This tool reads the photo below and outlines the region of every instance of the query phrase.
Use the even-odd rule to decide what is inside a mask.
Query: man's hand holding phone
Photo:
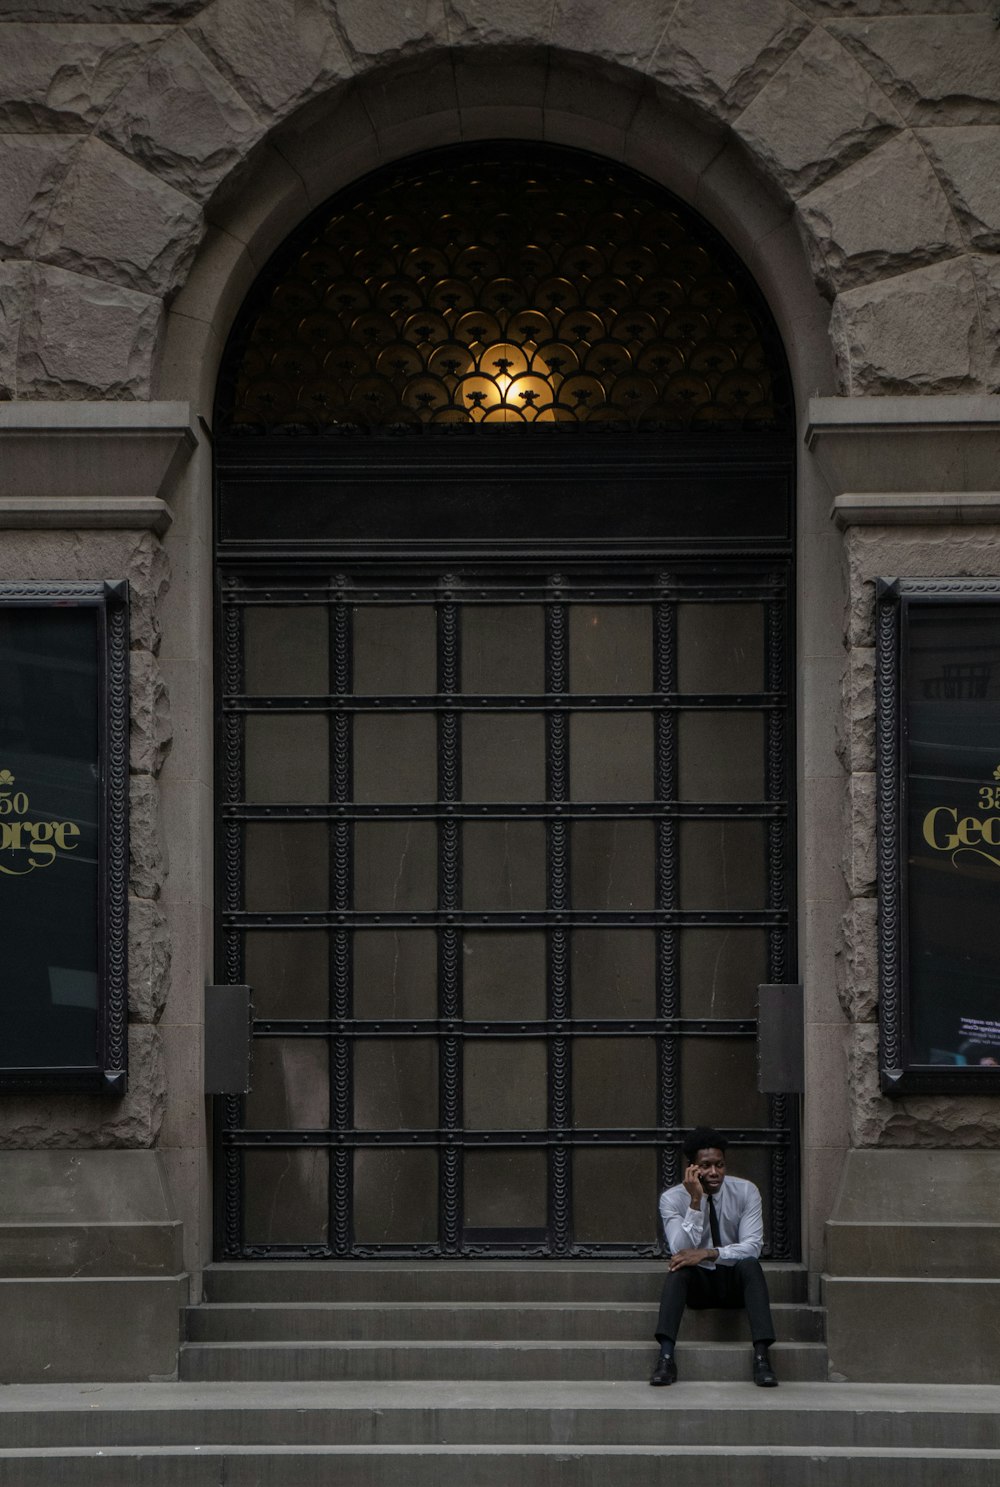
[[[691,1208],[700,1209],[701,1199],[705,1190],[703,1185],[699,1164],[691,1163],[686,1168],[683,1181],[683,1185],[691,1200]]]

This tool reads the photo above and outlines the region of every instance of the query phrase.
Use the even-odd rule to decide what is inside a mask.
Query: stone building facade
[[[968,1148],[965,1179],[981,1192],[1000,1118],[993,1096],[885,1097],[878,1085],[873,621],[877,576],[1000,576],[1000,18],[993,0],[633,0],[626,3],[449,0],[3,0],[0,28],[0,580],[128,578],[131,588],[131,838],[128,1095],[117,1103],[90,1095],[0,1095],[0,1156],[6,1225],[33,1225],[5,1243],[11,1325],[31,1304],[57,1324],[44,1280],[77,1271],[107,1277],[94,1234],[112,1220],[158,1227],[171,1243],[102,1285],[107,1328],[127,1285],[151,1307],[147,1353],[124,1350],[115,1366],[135,1377],[168,1371],[179,1274],[197,1275],[212,1256],[212,1124],[203,1091],[203,988],[216,979],[213,873],[214,744],[212,414],[218,368],[236,313],[270,255],[313,209],[378,167],[444,146],[506,139],[569,146],[630,167],[687,202],[725,238],[759,284],[777,323],[791,368],[797,419],[799,970],[806,997],[805,1089],[801,1130],[803,1254],[813,1275],[830,1274],[833,1362],[853,1367],[852,1307],[890,1306],[879,1287],[899,1277],[886,1260],[837,1301],[837,1265],[826,1252],[828,1221],[873,1216],[871,1153],[889,1161],[878,1180],[903,1195],[896,1217],[920,1223],[928,1185],[950,1202],[943,1152]],[[69,1259],[50,1232],[56,1222],[77,1226]],[[83,1354],[68,1347],[67,1376],[81,1377]],[[903,1368],[907,1330],[885,1368]],[[24,1368],[42,1370],[45,1341]]]

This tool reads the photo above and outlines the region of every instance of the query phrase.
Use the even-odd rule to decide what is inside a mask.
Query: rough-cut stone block
[[[548,38],[550,10],[530,0],[505,0],[504,5],[497,5],[494,0],[444,0],[448,30],[453,45],[475,47],[512,43],[545,43]]]
[[[962,238],[946,197],[923,149],[911,135],[898,136],[802,198],[798,207],[804,237],[818,282],[830,294],[880,276],[885,276],[962,252]]]
[[[29,290],[30,276],[29,264],[22,262],[5,262],[0,258],[0,401],[12,401],[16,393],[17,378],[16,371],[20,327]]]
[[[629,0],[628,4],[613,6],[602,0],[554,0],[549,41],[553,48],[615,62],[631,67],[646,70],[665,27],[670,12],[661,0]]]
[[[165,846],[159,806],[159,791],[155,780],[150,775],[133,775],[130,782],[130,891],[135,897],[155,899],[160,892],[167,873]]]
[[[913,122],[987,123],[1000,121],[1000,35],[994,17],[988,14],[947,16],[921,14],[864,20],[832,22],[830,29],[886,91],[902,114]]]
[[[5,530],[0,547],[0,580],[86,580],[127,578],[130,588],[130,636],[133,647],[156,652],[160,642],[160,601],[168,585],[169,568],[164,548],[154,533],[93,529],[84,533],[67,528],[42,531]]]
[[[1000,251],[1000,125],[934,128],[919,131],[918,138],[928,154],[972,246],[985,251]]]
[[[156,1144],[167,1098],[159,1031],[154,1026],[132,1024],[128,1036],[128,1090],[124,1098],[114,1102],[101,1095],[6,1096],[0,1108],[0,1149],[93,1148],[149,1148]]]
[[[102,136],[195,200],[205,201],[222,178],[242,160],[262,133],[262,126],[244,102],[190,38],[179,32],[154,55],[114,101],[100,125]]]
[[[261,118],[272,120],[352,74],[351,66],[332,25],[332,7],[324,0],[216,0],[186,29]]]
[[[169,994],[171,965],[171,940],[167,917],[159,901],[132,897],[129,901],[128,1001],[130,1023],[157,1023],[162,1015]]]
[[[975,282],[982,326],[985,361],[983,376],[985,390],[991,393],[1000,392],[1000,256],[970,255],[970,264]]]
[[[919,7],[914,4],[914,0],[798,0],[803,9],[826,21],[833,18],[852,17],[875,17],[906,14],[918,8],[921,13],[964,14],[985,12],[991,10],[996,0],[919,0]]]
[[[836,171],[864,155],[900,127],[899,115],[870,77],[824,30],[814,30],[742,113],[736,126],[739,135],[777,181],[794,195],[804,194]]]
[[[874,580],[876,576],[928,577],[937,575],[970,576],[1000,576],[1000,528],[983,526],[970,529],[919,528],[901,532],[900,528],[852,527],[846,535],[847,564],[850,599],[850,619],[847,640],[851,646],[869,647],[873,645],[874,603]]]
[[[146,649],[155,655],[159,651],[161,636],[160,606],[169,584],[170,577],[169,562],[163,545],[153,533],[147,532],[140,535],[134,542],[128,555],[125,572],[130,584],[130,638],[132,646]]]
[[[843,946],[836,952],[837,984],[838,998],[845,1014],[852,1022],[874,1022],[877,1018],[878,995],[877,952],[877,900],[873,898],[854,898],[843,915]]]
[[[184,20],[203,8],[209,0],[6,0],[5,18],[18,21],[110,22],[114,21],[165,22]]]
[[[129,904],[128,997],[130,1021],[134,1023],[156,1023],[164,1010],[170,984],[171,946],[167,918],[157,901],[143,898],[131,898]]]
[[[57,190],[64,177],[73,152],[81,147],[77,139],[46,135],[37,137],[25,134],[0,135],[0,256],[11,258],[32,256]]]
[[[172,739],[169,699],[157,659],[147,650],[136,649],[130,653],[131,732],[130,749],[130,767],[133,773],[158,774],[169,750]]]
[[[873,648],[855,647],[849,653],[843,676],[837,755],[846,771],[866,772],[875,769],[875,711],[874,688],[875,653]]]
[[[957,1096],[914,1096],[890,1099],[879,1092],[878,1026],[871,1023],[857,1023],[848,1034],[848,1073],[850,1090],[851,1142],[852,1147],[995,1147],[1000,1139],[1000,1103],[991,1097]]]
[[[839,294],[833,306],[831,334],[843,390],[850,395],[978,391],[982,385],[982,344],[975,281],[967,259],[957,258]]]
[[[395,57],[432,46],[447,44],[448,31],[443,0],[400,0],[392,5],[373,4],[371,0],[336,0],[335,10],[337,26],[348,53],[355,60]],[[430,111],[435,111],[433,104],[429,99]]]
[[[180,282],[196,251],[201,231],[201,212],[196,203],[98,139],[87,140],[56,199],[42,235],[38,256],[49,262],[75,272],[152,293],[166,294]]]
[[[746,106],[811,30],[811,23],[800,8],[783,0],[755,0],[750,6],[743,0],[679,0],[653,58],[651,72],[673,90],[729,118]]]
[[[847,815],[844,867],[844,875],[848,890],[852,896],[867,896],[873,891],[876,879],[876,853],[875,836],[876,814],[876,790],[874,773],[854,773],[849,778],[845,795]]]
[[[36,270],[33,298],[24,315],[18,371],[18,389],[20,397],[105,398],[149,398],[151,382],[151,368],[161,312],[158,298],[50,266]]]
[[[90,128],[98,121],[112,99],[167,35],[165,28],[153,26],[4,24],[0,58],[0,127],[25,132]]]

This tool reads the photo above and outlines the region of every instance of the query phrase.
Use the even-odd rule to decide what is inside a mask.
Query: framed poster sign
[[[0,1088],[125,1092],[127,1046],[128,723],[128,594],[126,582],[0,584],[0,903],[4,948],[0,964]]]
[[[884,1092],[1000,1092],[1000,580],[979,579],[879,580],[876,602],[876,659],[880,1028],[880,1079]]]

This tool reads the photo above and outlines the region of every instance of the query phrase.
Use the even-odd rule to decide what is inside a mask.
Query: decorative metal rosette
[[[411,162],[336,199],[312,217],[270,263],[235,325],[219,393],[218,428],[228,433],[318,433],[338,429],[589,423],[676,430],[786,428],[792,404],[783,355],[758,289],[721,239],[685,205],[630,171],[570,151],[480,149],[440,154],[421,168]]]

